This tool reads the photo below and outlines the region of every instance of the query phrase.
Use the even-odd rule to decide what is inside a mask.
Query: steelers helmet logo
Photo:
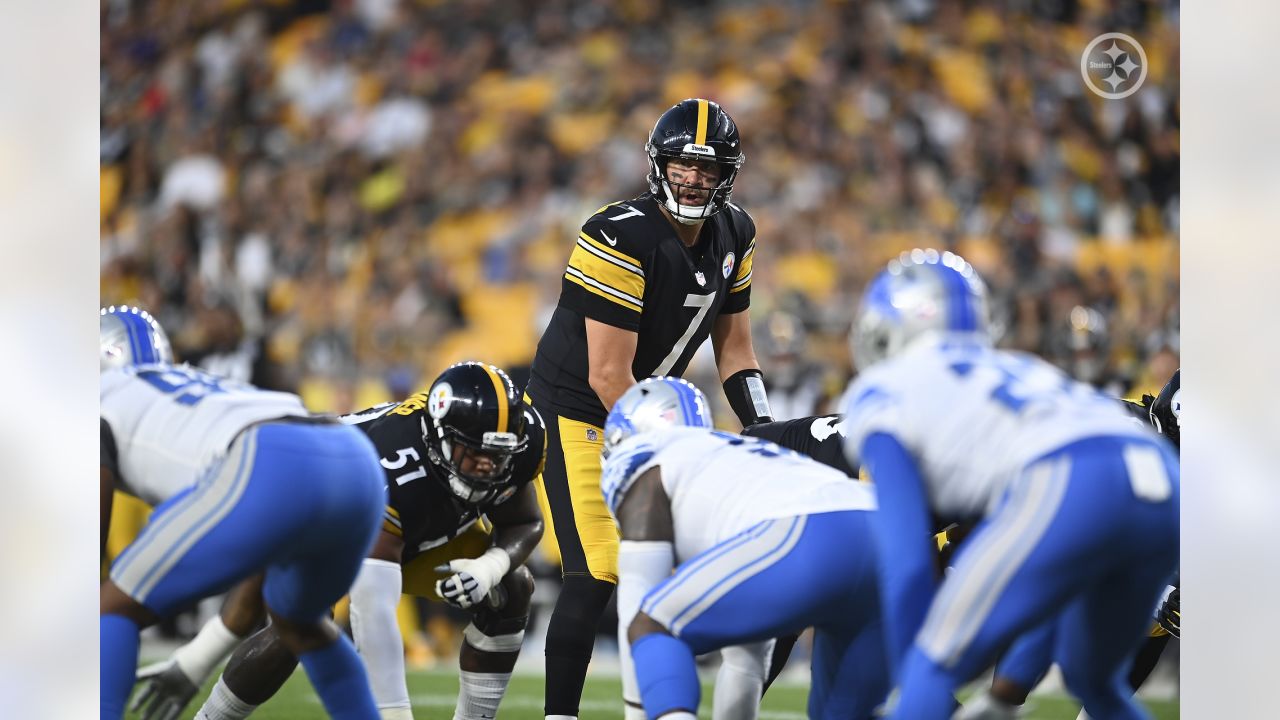
[[[734,253],[730,252],[726,256],[722,266],[722,274],[725,279],[728,279],[733,270],[735,261],[735,257]]]
[[[432,388],[428,401],[428,413],[435,419],[440,420],[446,416],[451,406],[453,399],[453,393],[450,384],[446,382],[441,382]]]

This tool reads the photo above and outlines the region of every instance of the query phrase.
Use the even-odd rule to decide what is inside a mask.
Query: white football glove
[[[166,660],[140,668],[137,673],[137,679],[143,686],[131,705],[130,710],[139,714],[143,720],[175,720],[198,692],[199,687],[182,669],[174,658]]]
[[[457,559],[436,568],[438,572],[453,573],[448,577],[436,582],[436,591],[446,602],[462,609],[468,609],[483,602],[490,592],[501,580],[510,568],[510,556],[503,548],[490,548],[481,557],[473,559]]]

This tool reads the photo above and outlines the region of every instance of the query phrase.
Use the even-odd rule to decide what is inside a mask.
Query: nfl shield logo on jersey
[[[701,271],[695,271],[695,278],[697,282],[700,286],[705,286],[706,283],[705,276]]]
[[[728,279],[733,270],[735,261],[735,257],[734,253],[730,252],[726,256],[722,265],[722,274],[725,279]]]

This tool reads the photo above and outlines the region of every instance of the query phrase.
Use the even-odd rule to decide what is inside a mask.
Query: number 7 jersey
[[[537,348],[527,393],[537,402],[550,404],[560,416],[600,426],[608,413],[589,384],[585,317],[639,334],[631,373],[641,379],[656,375],[681,376],[700,345],[707,339],[718,315],[738,313],[748,309],[755,247],[755,224],[748,214],[733,203],[704,222],[697,246],[687,249],[650,194],[605,206],[588,219],[577,236],[563,277],[560,300]]]
[[[951,521],[981,517],[995,506],[1010,481],[1030,462],[1075,441],[1094,436],[1148,436],[1152,433],[1134,423],[1118,403],[1090,387],[1075,381],[1047,362],[1028,354],[1002,351],[960,336],[920,339],[896,356],[869,368],[855,379],[842,400],[846,453],[854,464],[865,439],[878,431],[894,436],[913,455],[924,480],[932,510],[940,518]]]

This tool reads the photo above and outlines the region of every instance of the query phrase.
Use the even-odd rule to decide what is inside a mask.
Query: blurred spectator
[[[513,367],[527,363],[581,218],[606,201],[642,191],[647,123],[684,96],[708,96],[724,104],[743,128],[749,165],[735,196],[754,212],[761,239],[754,295],[761,309],[786,309],[807,332],[807,357],[825,368],[827,394],[850,373],[843,346],[853,303],[867,279],[891,256],[913,246],[936,246],[965,254],[990,283],[1005,344],[1037,352],[1122,392],[1152,376],[1177,353],[1179,113],[1177,10],[1166,3],[1044,3],[796,0],[790,3],[551,0],[541,3],[375,0],[180,3],[166,0],[104,1],[101,60],[102,302],[141,302],[157,312],[176,337],[219,338],[214,358],[230,353],[230,333],[211,330],[211,298],[225,298],[279,384],[301,387],[312,404],[362,403],[470,356]],[[1144,88],[1124,101],[1104,101],[1084,89],[1078,56],[1093,36],[1126,31],[1144,44],[1150,68]],[[1070,348],[1077,306],[1101,329],[1087,361]]]

